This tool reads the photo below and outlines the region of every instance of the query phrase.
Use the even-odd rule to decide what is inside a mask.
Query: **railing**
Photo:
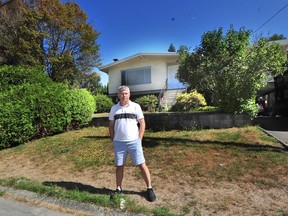
[[[160,106],[160,102],[163,98],[164,94],[167,89],[168,79],[167,80],[166,78],[165,83],[158,96],[158,103]]]

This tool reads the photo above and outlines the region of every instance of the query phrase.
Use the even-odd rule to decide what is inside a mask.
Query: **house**
[[[107,73],[109,82],[108,87],[109,96],[116,99],[117,95],[118,87],[122,85],[127,85],[130,89],[132,98],[134,97],[152,94],[156,95],[159,99],[160,102],[170,103],[168,104],[171,105],[175,102],[176,95],[186,90],[186,84],[180,83],[176,76],[179,65],[177,61],[178,57],[178,53],[174,52],[168,52],[166,53],[139,53],[120,60],[116,59],[112,63],[99,67],[100,71]]]
[[[274,115],[283,114],[287,116],[288,114],[288,75],[287,69],[286,67],[286,71],[283,75],[279,75],[275,77],[269,76],[271,77],[268,77],[267,85],[263,88],[258,91],[257,96],[257,101],[258,103],[262,103],[263,108],[263,112],[259,114],[270,115]],[[288,53],[288,39],[283,39],[285,40],[280,40],[269,42],[272,43],[277,43],[282,46],[285,53]]]

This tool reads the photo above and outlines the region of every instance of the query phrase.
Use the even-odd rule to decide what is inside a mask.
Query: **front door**
[[[186,88],[186,85],[182,83],[176,78],[176,74],[178,70],[179,65],[174,65],[172,66],[168,66],[168,73],[167,88],[170,89],[181,89]]]

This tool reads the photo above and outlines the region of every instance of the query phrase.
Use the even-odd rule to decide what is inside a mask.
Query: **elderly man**
[[[109,115],[109,130],[110,136],[113,142],[114,148],[116,171],[116,189],[115,193],[117,194],[122,192],[122,183],[124,172],[124,168],[126,160],[127,154],[129,154],[131,158],[133,163],[139,167],[142,175],[147,187],[147,198],[150,202],[154,202],[156,199],[156,197],[151,184],[151,177],[150,172],[145,162],[142,145],[142,141],[144,134],[146,126],[143,113],[140,105],[130,100],[130,91],[129,87],[125,86],[120,86],[118,90],[118,94],[119,102],[111,107]]]

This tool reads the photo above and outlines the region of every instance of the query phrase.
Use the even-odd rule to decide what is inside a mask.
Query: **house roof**
[[[100,71],[102,71],[106,73],[108,73],[109,69],[110,68],[114,66],[130,60],[134,59],[138,57],[152,56],[163,57],[175,56],[176,58],[178,55],[178,53],[174,52],[166,52],[164,53],[138,53],[125,58],[119,60],[117,59],[114,60],[114,62],[100,67]]]

